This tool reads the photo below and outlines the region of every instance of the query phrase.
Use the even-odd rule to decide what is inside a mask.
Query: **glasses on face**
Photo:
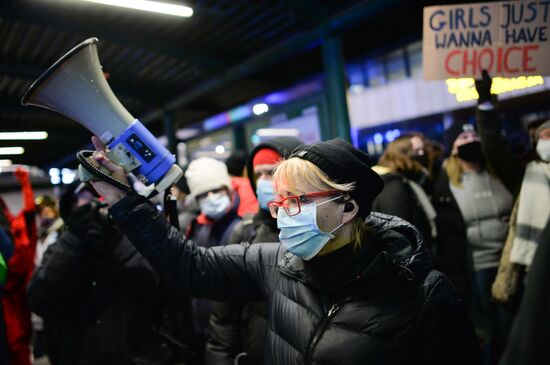
[[[297,196],[290,196],[280,201],[272,201],[268,202],[268,206],[270,213],[273,218],[277,218],[279,207],[283,208],[285,212],[288,216],[293,216],[299,214],[301,211],[301,205],[310,203],[317,198],[338,195],[343,194],[337,190],[329,190],[327,191],[315,192]]]

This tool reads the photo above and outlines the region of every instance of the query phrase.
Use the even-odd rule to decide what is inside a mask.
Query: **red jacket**
[[[8,262],[8,274],[7,281],[4,287],[4,296],[2,300],[10,358],[10,365],[30,365],[30,351],[31,331],[30,312],[26,303],[26,288],[34,269],[33,261],[37,239],[34,198],[28,172],[19,169],[16,174],[21,184],[23,199],[23,209],[17,215],[13,215],[8,209],[4,202],[0,200],[0,205],[10,223],[11,232],[13,236],[14,253]]]

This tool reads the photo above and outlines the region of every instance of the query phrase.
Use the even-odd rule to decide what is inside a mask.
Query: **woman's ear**
[[[353,220],[357,215],[359,211],[359,207],[357,203],[352,199],[344,203],[344,207],[342,220],[342,224],[345,224]]]

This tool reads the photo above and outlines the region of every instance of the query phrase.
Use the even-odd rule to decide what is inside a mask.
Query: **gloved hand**
[[[120,232],[105,219],[100,211],[103,206],[96,201],[77,207],[73,212],[69,218],[67,224],[69,231],[82,240],[89,252],[98,256],[103,256],[109,254],[120,240],[121,236]]]
[[[478,105],[488,101],[496,105],[497,99],[496,95],[491,94],[492,79],[486,70],[482,70],[482,79],[475,79],[475,87],[478,94]]]

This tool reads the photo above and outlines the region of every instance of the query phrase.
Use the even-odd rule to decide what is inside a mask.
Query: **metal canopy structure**
[[[24,146],[26,154],[8,157],[14,162],[44,167],[71,154],[89,142],[90,133],[76,123],[51,111],[20,105],[20,99],[35,78],[67,51],[84,39],[95,36],[101,39],[98,48],[101,62],[111,88],[130,113],[140,119],[157,135],[163,132],[163,116],[169,112],[175,128],[181,128],[270,92],[291,86],[301,79],[323,72],[323,57],[320,46],[327,36],[338,36],[342,41],[346,58],[352,58],[396,43],[404,38],[413,39],[421,36],[422,7],[430,4],[413,1],[383,0],[294,1],[290,0],[250,1],[226,0],[191,0],[184,3],[195,10],[192,18],[180,18],[99,5],[76,0],[3,0],[0,5],[0,131],[22,131],[45,130],[50,135],[46,141],[1,141],[2,146]]]

